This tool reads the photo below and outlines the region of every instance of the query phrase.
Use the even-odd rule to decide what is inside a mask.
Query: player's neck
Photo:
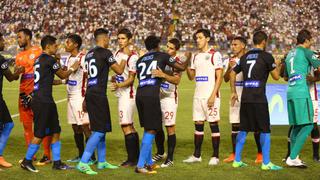
[[[264,46],[262,45],[254,45],[255,50],[256,49],[259,49],[264,50]]]
[[[25,51],[31,49],[32,47],[32,46],[30,42],[28,43],[27,44],[24,48]]]
[[[122,51],[124,53],[128,55],[132,54],[131,53],[131,52],[128,46],[127,46],[123,48]]]
[[[79,50],[76,49],[71,52],[71,57],[75,57],[79,54]]]
[[[43,54],[44,53],[51,56],[54,54],[52,54],[48,51],[47,50],[43,50]]]
[[[241,58],[245,53],[245,51],[243,51],[239,52],[236,56],[237,58]]]
[[[198,50],[201,52],[207,52],[209,49],[209,45],[208,44],[204,46],[204,47]]]

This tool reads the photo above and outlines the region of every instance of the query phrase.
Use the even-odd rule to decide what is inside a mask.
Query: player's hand
[[[82,108],[83,112],[87,112],[87,108],[85,99],[84,99],[82,104]]]
[[[165,78],[165,74],[161,69],[157,68],[157,69],[152,70],[152,76],[161,78]]]
[[[211,97],[210,97],[207,102],[207,104],[209,108],[214,106],[215,98],[215,96]]]
[[[232,93],[231,96],[231,106],[233,107],[235,104],[235,102],[239,102],[237,93]]]
[[[229,61],[229,67],[233,68],[236,64],[236,61],[232,60],[233,61]]]
[[[317,80],[317,78],[313,76],[309,73],[306,78],[308,82],[316,82]]]
[[[14,73],[17,74],[21,74],[25,72],[25,68],[22,66],[16,66],[15,64],[14,69]]]
[[[111,92],[112,91],[115,91],[119,88],[116,82],[113,82],[110,87]]]
[[[77,71],[80,66],[80,62],[78,61],[77,61],[70,67],[74,69],[74,72]]]
[[[113,83],[117,82],[116,81],[116,75],[112,75],[114,76],[111,76],[111,80],[109,80]]]

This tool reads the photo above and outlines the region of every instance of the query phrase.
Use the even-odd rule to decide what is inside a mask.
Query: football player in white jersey
[[[126,60],[127,64],[125,67],[124,72],[120,75],[115,75],[115,80],[112,84],[111,90],[115,91],[115,93],[118,98],[118,108],[119,122],[125,137],[125,144],[127,152],[127,160],[122,163],[121,166],[126,167],[131,166],[135,166],[137,162],[139,155],[139,137],[137,132],[134,127],[134,112],[136,108],[135,101],[135,89],[133,85],[135,77],[136,71],[136,62],[139,57],[136,52],[132,51],[130,47],[132,39],[132,33],[127,29],[125,28],[118,31],[118,40],[119,50],[115,54],[115,58],[120,64],[121,60]]]
[[[172,67],[166,66],[165,73],[159,69],[153,70],[152,74],[156,77],[160,77],[166,80],[161,84],[160,95],[160,99],[162,115],[162,119],[163,123],[166,128],[167,132],[168,155],[165,161],[160,167],[168,167],[173,165],[173,156],[176,143],[175,127],[176,121],[176,117],[178,105],[178,85],[181,79],[181,72],[175,71]],[[157,152],[153,159],[154,162],[158,162],[166,157],[164,150],[164,145],[165,137],[163,131],[158,131],[155,138],[156,143],[157,147]],[[177,56],[177,52],[180,48],[180,41],[175,38],[168,40],[167,47],[167,53],[176,60],[177,63],[181,62],[181,59]]]
[[[238,63],[239,63],[241,56],[243,56],[246,52],[246,48],[247,40],[242,37],[238,36],[233,39],[231,43],[231,48],[233,55],[233,57],[228,60],[227,70],[226,71],[224,75],[224,78],[225,82],[229,82],[230,76],[230,71],[231,73],[233,67]],[[240,122],[240,106],[241,102],[237,101],[234,106],[230,105],[229,112],[229,118],[232,128],[231,136],[232,142],[232,148],[233,152],[232,153],[228,158],[224,159],[224,162],[233,162],[235,157],[236,138],[239,132]],[[255,131],[254,136],[258,151],[257,157],[255,161],[255,163],[261,163],[262,161],[262,152],[260,142],[260,133]],[[236,77],[236,87],[237,93],[241,96],[243,88],[243,76],[241,71]]]
[[[191,67],[187,68],[188,79],[196,81],[196,86],[193,101],[193,120],[195,123],[194,143],[195,145],[194,153],[187,159],[182,162],[188,163],[201,162],[201,146],[203,141],[204,131],[204,121],[208,121],[210,125],[212,141],[213,150],[213,154],[209,162],[209,165],[217,165],[219,162],[219,155],[220,133],[218,123],[220,119],[220,94],[219,90],[222,82],[223,76],[223,69],[222,56],[220,53],[209,47],[209,43],[211,35],[209,30],[205,29],[199,29],[194,36],[197,44],[198,52],[193,57],[191,61]]]
[[[85,54],[82,52],[80,50],[82,44],[82,40],[80,36],[76,34],[70,34],[67,38],[65,44],[65,48],[66,52],[70,53],[70,55],[63,64],[67,67],[65,68],[71,69],[72,64],[77,61],[81,62],[80,63],[80,68],[69,76],[68,80],[66,81],[67,87],[68,99],[67,110],[67,114],[68,124],[71,124],[74,134],[74,138],[76,145],[78,149],[78,155],[73,159],[68,160],[68,162],[79,162],[82,155],[84,151],[84,141],[85,143],[84,135],[86,140],[90,137],[91,131],[89,125],[89,118],[87,112],[83,112],[82,107],[82,101],[83,103],[86,87],[86,73],[84,67]],[[93,154],[90,164],[95,163],[95,158]]]

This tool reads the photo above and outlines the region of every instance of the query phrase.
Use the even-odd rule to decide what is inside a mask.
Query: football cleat
[[[31,172],[37,173],[38,172],[39,172],[33,165],[31,160],[30,160],[22,159],[24,160],[20,160],[19,163],[21,167],[22,168]]]
[[[200,157],[198,158],[192,155],[193,156],[187,157],[189,158],[182,161],[185,163],[190,163],[201,162],[202,160],[202,158]]]
[[[220,160],[216,157],[212,157],[209,162],[208,165],[218,165],[219,161]]]
[[[234,161],[235,157],[235,154],[233,153],[231,154],[230,154],[228,158],[224,159],[223,162],[229,163]]]
[[[71,167],[60,161],[55,163],[54,162],[52,169],[57,170],[69,170],[74,168],[72,167]]]
[[[98,174],[98,173],[92,170],[89,165],[81,162],[80,161],[76,167],[76,169],[82,173],[90,175],[94,175]]]
[[[76,163],[80,162],[81,158],[79,157],[80,156],[76,157],[72,159],[67,160],[67,162]]]
[[[136,167],[135,170],[136,173],[147,174],[155,174],[158,172],[156,171],[149,171],[148,169],[144,168],[140,168]]]
[[[270,162],[266,165],[263,163],[262,162],[261,169],[264,170],[279,170],[283,169],[283,168],[274,164]]]
[[[40,160],[41,161],[39,161],[34,165],[38,166],[42,166],[48,164],[50,164],[52,162],[48,157],[44,155]]]
[[[154,163],[155,164],[149,165],[145,165],[145,168],[149,170],[149,171],[153,171],[153,170],[161,168],[160,167],[160,166]]]
[[[12,164],[6,161],[3,157],[4,156],[0,156],[0,166],[7,168],[13,167],[12,166]]]
[[[160,167],[163,168],[165,168],[173,166],[174,162],[173,164],[173,161],[172,161],[168,159],[162,164],[161,165]]]
[[[291,167],[303,168],[307,168],[307,165],[304,163],[298,158],[297,158],[293,160],[289,157],[288,157],[286,161],[286,164]]]
[[[131,162],[127,160],[123,162],[122,162],[120,166],[123,167],[132,167],[136,166],[137,163],[135,162]]]
[[[243,161],[236,162],[238,161],[234,161],[232,164],[232,167],[236,168],[243,167],[247,167],[248,165],[247,164],[242,162]]]
[[[153,162],[157,162],[162,160],[166,158],[167,156],[167,154],[165,153],[161,155],[160,154],[156,154],[152,159]]]
[[[116,169],[120,167],[111,164],[107,162],[101,162],[103,163],[98,162],[97,167],[97,169]]]
[[[258,164],[262,163],[263,159],[263,157],[261,153],[258,153],[256,159],[255,158],[255,163]]]

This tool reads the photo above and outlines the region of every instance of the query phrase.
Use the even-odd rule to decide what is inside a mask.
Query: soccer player
[[[96,47],[92,49],[86,54],[85,61],[85,68],[88,73],[87,90],[86,89],[85,99],[83,103],[83,110],[88,112],[90,122],[90,126],[92,133],[88,141],[81,159],[76,168],[81,172],[86,174],[93,175],[98,173],[92,170],[88,163],[95,149],[97,148],[98,160],[97,169],[114,169],[119,167],[109,164],[106,160],[106,147],[105,136],[107,132],[111,132],[111,122],[110,111],[106,92],[109,69],[110,68],[118,75],[122,74],[126,64],[126,60],[121,61],[120,65],[117,63],[111,51],[107,49],[109,41],[109,31],[100,27],[94,32],[94,36],[96,44]]]
[[[118,110],[119,122],[125,137],[125,143],[127,154],[127,160],[121,164],[122,167],[135,166],[137,163],[139,155],[139,138],[138,134],[133,125],[134,119],[134,112],[136,107],[135,102],[135,89],[133,85],[135,77],[136,69],[136,63],[139,57],[134,51],[130,50],[130,46],[132,42],[132,33],[127,29],[125,28],[118,31],[118,43],[120,49],[116,52],[115,57],[116,61],[120,64],[123,59],[127,61],[124,71],[121,75],[116,75],[116,82],[112,82],[112,89],[115,93],[118,98]]]
[[[198,53],[194,55],[193,59],[191,62],[191,67],[187,69],[187,73],[189,80],[196,80],[196,86],[193,101],[193,120],[195,124],[194,143],[195,147],[194,152],[189,158],[184,160],[183,162],[188,163],[202,162],[201,155],[201,148],[203,140],[204,134],[204,122],[208,121],[210,126],[211,132],[213,152],[212,156],[209,162],[209,165],[217,165],[219,162],[219,155],[220,133],[219,127],[218,123],[220,119],[220,94],[219,90],[222,82],[223,76],[223,70],[222,57],[220,53],[209,47],[209,42],[211,38],[210,31],[206,29],[198,29],[194,35],[197,45]]]
[[[159,69],[164,70],[167,65],[174,68],[178,70],[184,70],[187,66],[188,61],[182,65],[178,63],[167,53],[159,52],[160,48],[160,38],[152,35],[145,38],[145,45],[148,52],[137,60],[137,75],[139,82],[137,90],[136,99],[136,103],[139,116],[140,125],[144,128],[144,133],[141,145],[139,158],[137,166],[135,172],[139,173],[148,174],[152,174],[156,173],[155,169],[160,167],[152,161],[152,146],[153,140],[157,131],[162,130],[162,116],[160,100],[160,87],[162,79],[156,77],[152,75],[152,70]]]
[[[229,59],[226,72],[225,71],[224,78],[225,82],[229,82],[230,76],[230,71],[231,73],[233,67],[238,63],[239,63],[240,58],[246,53],[246,50],[247,40],[240,36],[238,36],[233,39],[231,43],[231,49],[233,53],[233,57]],[[224,162],[233,162],[234,160],[235,154],[236,138],[239,132],[240,120],[240,102],[235,102],[234,106],[230,106],[229,111],[229,118],[232,128],[231,138],[232,140],[232,148],[233,152],[232,153],[228,158],[224,159]],[[258,151],[257,157],[255,161],[255,163],[261,163],[262,161],[262,153],[260,142],[260,133],[258,132],[254,132],[254,136]],[[243,87],[243,76],[241,71],[236,77],[236,89],[239,96],[241,96]]]
[[[313,128],[311,132],[312,145],[313,149],[313,160],[316,162],[320,162],[319,157],[319,140],[320,142],[319,133],[319,129],[317,124],[318,120],[318,98],[316,82],[320,80],[319,73],[318,71],[314,71],[314,68],[311,68],[309,75],[308,74],[307,79],[309,83],[309,89],[312,102],[313,106],[314,115],[313,120]],[[286,160],[290,155],[290,148],[291,144],[290,139],[290,134],[291,136],[293,126],[290,126],[288,133],[288,139],[287,154],[284,160],[282,161],[286,161]],[[288,79],[286,78],[285,78],[286,80]]]
[[[89,118],[87,112],[83,112],[82,107],[82,101],[83,103],[86,87],[86,80],[87,76],[85,72],[85,55],[83,52],[79,52],[82,44],[82,40],[80,36],[76,34],[70,34],[67,38],[65,44],[65,50],[71,54],[67,59],[65,64],[69,69],[76,62],[80,62],[80,68],[76,72],[71,74],[68,79],[66,83],[67,83],[68,101],[68,106],[67,113],[68,123],[72,125],[72,127],[74,134],[74,138],[76,145],[78,149],[78,156],[73,159],[66,161],[69,162],[79,162],[81,157],[84,151],[84,135],[87,141],[91,135],[91,131],[89,127]],[[91,164],[94,164],[95,160],[94,153],[91,159]]]
[[[22,75],[20,81],[20,86],[19,109],[20,120],[23,124],[24,130],[24,134],[26,145],[29,146],[33,137],[34,132],[33,131],[33,121],[34,115],[30,106],[30,96],[33,91],[34,85],[34,68],[33,66],[36,59],[40,56],[42,52],[41,48],[37,46],[33,46],[31,42],[32,40],[32,32],[28,29],[20,29],[17,34],[18,38],[18,43],[21,49],[22,47],[23,49],[21,52],[17,54],[15,62],[16,65],[22,66],[25,68],[25,72]],[[46,136],[43,140],[44,155],[36,165],[43,165],[51,163],[50,145],[51,141],[51,136]]]
[[[173,156],[176,143],[176,136],[175,131],[176,117],[178,105],[178,85],[181,79],[181,72],[174,70],[171,66],[166,66],[164,72],[160,69],[153,70],[152,74],[156,77],[162,78],[166,81],[161,84],[160,95],[160,99],[162,115],[162,121],[166,128],[167,134],[168,155],[165,162],[160,166],[164,168],[166,167],[173,166]],[[167,157],[164,151],[164,143],[165,139],[164,132],[162,129],[156,133],[155,140],[157,148],[157,153],[152,159],[155,163]],[[168,40],[167,47],[167,53],[179,63],[181,63],[180,59],[177,55],[177,53],[180,48],[180,41],[175,38]]]
[[[312,37],[309,31],[304,29],[299,32],[297,38],[297,47],[293,48],[288,54],[285,60],[285,77],[288,77],[287,104],[288,110],[289,124],[293,126],[290,138],[291,145],[290,148],[291,151],[289,156],[286,161],[286,165],[293,167],[307,167],[298,157],[307,138],[311,132],[313,128],[313,122],[314,114],[312,102],[306,78],[309,73],[311,67],[316,69],[320,67],[320,60],[316,56],[310,49],[312,42]]]
[[[236,88],[236,75],[241,72],[243,73],[243,89],[241,97],[240,114],[240,131],[237,137],[237,141],[235,151],[235,159],[232,165],[235,168],[248,166],[241,161],[241,154],[246,138],[248,132],[260,132],[260,141],[262,148],[263,160],[261,168],[263,170],[279,170],[283,168],[277,166],[270,162],[270,122],[268,104],[265,91],[266,82],[270,73],[274,80],[279,80],[279,68],[271,54],[265,51],[267,44],[268,37],[266,33],[262,31],[256,31],[253,36],[253,40],[254,48],[248,51],[245,55],[241,57],[239,63],[233,69],[230,74],[230,83],[232,95],[231,96],[231,106],[234,106],[235,102],[238,101],[238,96]]]
[[[7,141],[14,126],[12,119],[6,104],[3,98],[2,92],[3,80],[3,75],[5,76],[7,80],[11,82],[11,81],[16,80],[18,79],[20,74],[23,73],[24,69],[22,66],[15,68],[13,75],[9,68],[9,64],[8,63],[2,55],[0,55],[0,166],[7,168],[12,167],[12,164],[6,161],[3,156],[3,153],[6,146]],[[4,42],[3,36],[0,32],[0,51],[3,51],[5,47]]]
[[[59,122],[57,108],[52,95],[52,87],[54,79],[55,74],[62,79],[68,78],[69,75],[73,73],[78,69],[80,64],[79,62],[75,62],[69,70],[65,71],[61,69],[60,63],[54,57],[56,53],[58,48],[58,44],[56,42],[56,38],[49,35],[45,35],[41,40],[41,45],[43,52],[36,60],[34,66],[34,87],[32,100],[31,104],[32,110],[34,114],[34,137],[31,142],[28,148],[25,158],[19,162],[21,167],[31,172],[38,172],[38,170],[33,166],[32,162],[32,158],[39,149],[39,145],[44,137],[48,135],[52,135],[52,141],[51,148],[53,156],[53,169],[60,170],[65,170],[71,168],[63,163],[60,158],[61,145],[60,138],[61,126],[60,128]]]

